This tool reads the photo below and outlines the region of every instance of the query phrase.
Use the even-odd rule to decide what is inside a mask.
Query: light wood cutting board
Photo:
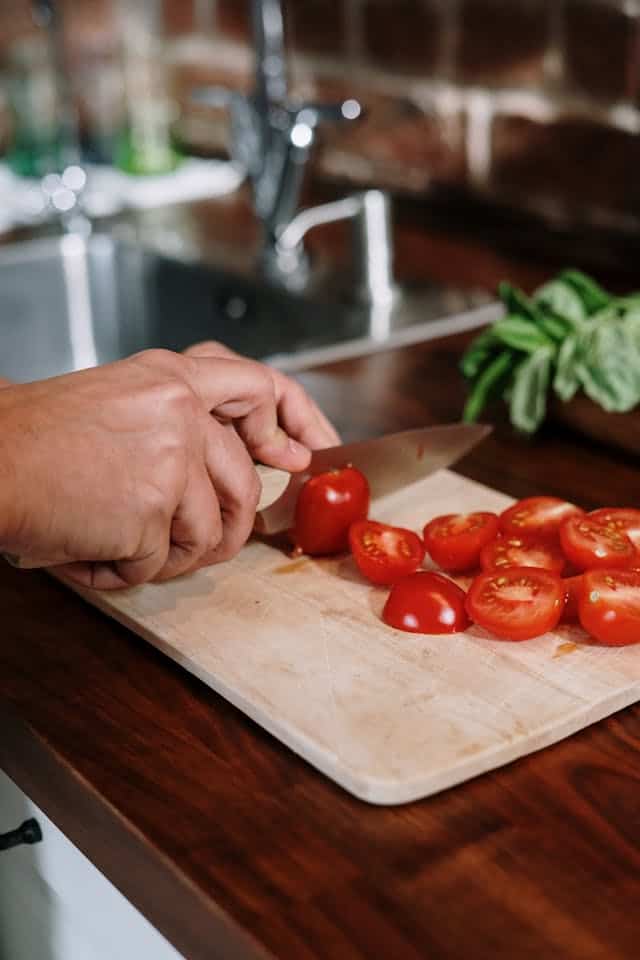
[[[363,583],[350,558],[291,561],[273,546],[253,541],[231,562],[167,584],[146,586],[115,593],[80,592],[92,603],[126,625],[198,677],[345,789],[371,803],[396,804],[422,798],[555,742],[640,698],[640,647],[609,649],[586,643],[586,635],[577,627],[560,628],[544,637],[522,643],[499,642],[477,627],[453,636],[428,637],[388,629],[378,618],[387,592]],[[511,501],[504,495],[446,470],[372,505],[372,517],[421,530],[425,521],[437,514],[476,509],[501,510]]]

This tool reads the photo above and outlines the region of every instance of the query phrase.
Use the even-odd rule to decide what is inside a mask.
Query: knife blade
[[[292,475],[286,484],[287,474],[278,471],[281,488],[283,480],[286,485],[280,496],[272,503],[274,475],[272,471],[260,471],[266,489],[258,508],[255,529],[260,534],[276,534],[293,526],[296,502],[301,487],[309,477],[333,469],[338,469],[350,464],[366,475],[370,486],[372,500],[402,488],[438,470],[452,465],[486,436],[493,428],[483,424],[454,423],[405,431],[369,440],[342,445],[313,452],[310,465],[305,472]]]

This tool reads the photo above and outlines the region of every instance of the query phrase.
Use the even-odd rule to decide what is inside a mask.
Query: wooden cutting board
[[[499,642],[477,627],[453,636],[428,637],[388,629],[378,618],[387,592],[363,582],[350,558],[289,560],[278,548],[253,541],[233,561],[163,585],[149,585],[116,593],[81,592],[89,601],[116,618],[202,680],[341,786],[368,802],[394,805],[424,797],[553,743],[640,698],[640,647],[609,649],[590,644],[578,627],[562,627],[547,636],[523,643]],[[373,517],[420,530],[433,515],[464,510],[501,510],[511,501],[504,495],[446,470],[373,504]]]

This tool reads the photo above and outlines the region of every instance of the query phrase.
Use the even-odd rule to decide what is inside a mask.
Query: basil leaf
[[[518,429],[526,433],[533,433],[543,421],[546,413],[546,400],[553,359],[553,350],[549,348],[541,348],[521,362],[515,371],[510,406],[510,418],[513,425]]]
[[[494,323],[492,330],[495,338],[507,346],[520,351],[531,353],[542,347],[549,346],[552,342],[546,334],[533,322],[518,316],[508,315]]]
[[[510,350],[504,350],[486,367],[476,382],[467,400],[463,413],[463,421],[472,422],[476,420],[493,394],[497,391],[511,372],[514,360],[514,353]]]
[[[508,314],[514,314],[537,323],[538,318],[538,314],[534,304],[520,289],[505,281],[499,283],[498,292],[505,306]]]
[[[480,371],[495,350],[496,342],[493,331],[493,327],[488,327],[481,332],[471,343],[465,352],[460,362],[460,370],[467,379],[473,379]]]
[[[577,372],[586,394],[609,412],[627,412],[640,402],[640,353],[633,339],[623,325],[610,323],[599,325],[594,329],[583,358],[577,367]]]
[[[598,283],[579,270],[569,268],[561,273],[560,278],[564,283],[569,285],[579,296],[587,315],[591,315],[600,309],[608,305],[612,298]]]
[[[564,342],[565,337],[575,328],[572,324],[564,318],[553,313],[543,305],[539,304],[539,326],[550,339],[558,343]]]
[[[578,324],[587,317],[587,312],[581,299],[574,289],[562,280],[558,279],[546,284],[536,291],[533,298],[536,305],[544,307],[555,315],[564,318],[573,324]]]
[[[566,402],[572,399],[580,386],[580,381],[576,370],[578,358],[581,354],[581,342],[578,334],[574,333],[568,335],[561,345],[556,358],[556,370],[553,382],[553,387],[557,395]]]

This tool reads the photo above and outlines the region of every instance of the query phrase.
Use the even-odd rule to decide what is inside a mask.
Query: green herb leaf
[[[521,362],[515,372],[510,404],[510,420],[516,428],[526,433],[533,433],[543,421],[546,413],[546,399],[554,352],[549,348],[541,348]]]
[[[578,324],[587,317],[587,312],[581,298],[571,286],[558,278],[546,284],[535,292],[533,299],[537,306],[542,306],[555,315],[562,317],[573,324]]]
[[[494,352],[497,344],[493,331],[493,327],[491,326],[483,330],[471,343],[463,355],[460,364],[461,373],[468,379],[474,379]]]
[[[556,358],[556,370],[553,382],[553,387],[557,395],[565,402],[570,401],[580,387],[580,380],[576,370],[578,359],[581,353],[581,340],[576,332],[568,335],[561,345]]]
[[[507,346],[520,351],[531,353],[540,348],[551,345],[552,341],[536,323],[518,316],[508,315],[494,323],[492,330],[494,337]]]
[[[612,298],[598,283],[579,270],[569,269],[561,272],[560,279],[574,290],[580,298],[582,302],[587,315],[591,315],[609,304]]]
[[[496,356],[493,360],[484,370],[475,383],[465,405],[463,416],[464,422],[473,422],[477,419],[492,395],[498,391],[499,387],[503,385],[506,377],[510,375],[514,360],[514,352],[507,349]]]
[[[498,292],[505,306],[508,314],[514,314],[530,320],[536,323],[538,320],[538,313],[534,303],[520,289],[505,281],[499,283]]]

